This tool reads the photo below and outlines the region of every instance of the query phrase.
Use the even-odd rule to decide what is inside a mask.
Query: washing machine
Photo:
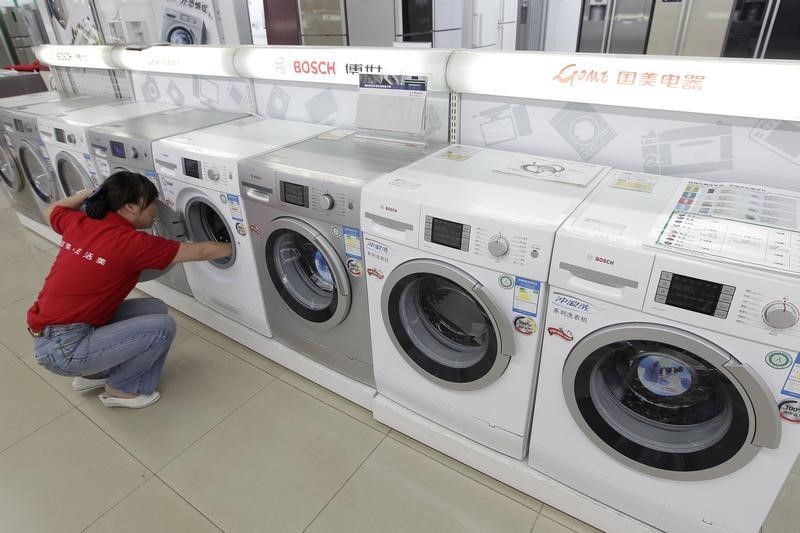
[[[234,243],[234,255],[211,261],[186,263],[185,268],[190,288],[196,299],[210,308],[266,336],[271,335],[261,296],[257,288],[258,279],[248,223],[241,200],[238,167],[239,161],[304,139],[330,129],[330,127],[251,116],[231,122],[163,139],[153,143],[156,171],[162,184],[165,202],[177,211],[184,223],[189,240],[196,242],[211,241]]]
[[[798,230],[798,194],[752,186],[715,183],[614,171],[557,233],[552,259],[547,316],[532,428],[529,462],[533,468],[609,506],[666,532],[758,532],[800,451],[800,328],[797,324],[800,301],[800,234]]]
[[[24,181],[23,188],[20,192],[27,201],[23,205],[27,206],[25,216],[48,226],[48,222],[44,216],[44,211],[59,195],[56,187],[50,158],[39,133],[37,118],[43,116],[63,115],[83,109],[116,101],[114,98],[99,96],[73,96],[50,93],[51,98],[44,101],[38,101],[45,96],[24,95],[31,97],[25,104],[2,110],[2,117],[5,141],[11,149],[11,153],[15,157],[18,169]]]
[[[101,182],[114,172],[125,170],[141,173],[149,178],[158,188],[157,215],[150,233],[174,240],[185,240],[185,229],[176,211],[164,203],[161,184],[156,174],[151,145],[156,140],[242,118],[244,114],[202,109],[181,107],[89,128],[89,142],[97,167],[98,177]],[[183,264],[174,264],[165,271],[145,271],[140,280],[153,279],[185,294],[193,296],[187,280]]]
[[[205,44],[205,27],[203,19],[191,13],[167,7],[164,12],[162,24],[162,29],[161,40],[166,43],[180,45],[198,45]]]
[[[31,219],[41,223],[46,223],[40,212],[32,191],[31,187],[27,185],[14,151],[14,141],[11,137],[17,135],[13,119],[6,119],[5,110],[43,103],[64,100],[77,97],[63,93],[47,91],[10,97],[0,99],[0,118],[3,134],[0,138],[0,179],[3,183],[0,187],[8,198],[12,207],[18,212]],[[24,132],[24,125],[21,121],[17,126]]]
[[[456,145],[369,183],[362,192],[362,220],[375,376],[379,395],[475,442],[520,460],[526,455],[534,384],[542,335],[551,250],[556,229],[582,201],[609,168],[591,164]]]
[[[70,196],[83,189],[88,188],[93,189],[100,184],[88,139],[89,128],[100,124],[114,122],[138,116],[164,111],[176,107],[173,105],[145,102],[116,101],[110,103],[59,115],[41,116],[37,117],[39,133],[52,163],[56,185],[56,194],[60,197]]]
[[[253,230],[251,234],[264,301],[273,336],[286,345],[350,378],[374,387],[363,252],[359,220],[361,189],[369,181],[428,155],[429,148],[382,144],[360,140],[354,136],[323,135],[241,163],[240,169],[244,202]]]

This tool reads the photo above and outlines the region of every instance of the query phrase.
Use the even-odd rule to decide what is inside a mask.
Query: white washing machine
[[[162,26],[161,40],[166,43],[178,45],[198,45],[205,44],[205,27],[203,19],[192,13],[193,10],[184,11],[168,7],[164,11]]]
[[[548,270],[555,231],[588,194],[608,167],[456,145],[367,184],[362,193],[362,219],[375,373],[378,394],[476,442],[520,460],[526,455],[534,385],[542,334]]]
[[[550,292],[531,437],[529,465],[572,488],[666,532],[757,532],[800,451],[800,329],[798,319],[800,260],[799,195],[734,184],[709,184],[686,179],[613,171],[557,233],[550,272]]]
[[[187,263],[185,267],[190,288],[196,299],[210,308],[266,336],[271,335],[258,285],[258,278],[248,224],[239,193],[238,162],[244,159],[297,142],[330,129],[324,126],[252,116],[231,122],[156,141],[153,146],[156,170],[162,185],[165,202],[178,211],[184,223],[189,240],[196,242],[207,241],[234,242],[234,252],[232,256],[211,261]]]
[[[145,102],[116,101],[111,103],[60,115],[38,116],[39,133],[46,147],[54,172],[58,194],[62,197],[70,196],[85,188],[93,189],[100,184],[89,140],[89,129],[104,123],[110,123],[148,114],[161,112],[176,107],[173,105]]]
[[[361,188],[371,180],[429,155],[431,149],[401,144],[376,143],[358,139],[355,135],[341,136],[337,135],[317,137],[240,163],[244,201],[252,229],[252,239],[267,316],[274,338],[306,356],[348,377],[371,387],[375,387],[360,220]]]
[[[25,130],[25,124],[18,119],[16,126],[12,117],[8,116],[5,110],[28,106],[48,102],[55,102],[68,99],[75,99],[76,95],[48,91],[9,97],[0,99],[0,118],[3,134],[0,138],[0,179],[2,183],[0,187],[8,198],[12,206],[20,213],[31,219],[41,223],[46,223],[40,211],[32,189],[27,183],[16,156],[14,147],[15,141]],[[28,125],[32,132],[34,127]]]
[[[7,142],[11,143],[19,168],[35,204],[36,209],[30,218],[48,225],[43,213],[53,201],[57,200],[60,196],[55,180],[51,162],[46,147],[40,136],[37,119],[41,116],[63,115],[91,107],[117,101],[113,98],[100,96],[70,96],[64,95],[39,103],[32,103],[3,110],[2,118]],[[38,98],[31,98],[31,102],[36,102]]]

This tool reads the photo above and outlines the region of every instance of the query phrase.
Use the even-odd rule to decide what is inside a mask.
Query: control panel
[[[335,220],[341,224],[351,224],[359,219],[360,188],[341,185],[332,183],[325,180],[311,179],[280,172],[276,172],[278,199],[282,207],[322,220]]]
[[[55,125],[40,119],[39,124],[39,131],[43,141],[53,144],[65,147],[73,151],[88,153],[87,143],[84,129],[77,127],[65,127],[59,123]]]

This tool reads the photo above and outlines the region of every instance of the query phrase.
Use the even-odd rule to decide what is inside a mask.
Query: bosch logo
[[[398,209],[394,207],[391,206],[381,205],[381,208],[386,211],[392,213],[398,213]]]
[[[293,69],[295,73],[310,74],[336,75],[336,66],[335,61],[293,61]]]
[[[612,267],[615,263],[615,261],[610,259],[597,256],[594,256],[594,261],[599,263],[606,264]]]

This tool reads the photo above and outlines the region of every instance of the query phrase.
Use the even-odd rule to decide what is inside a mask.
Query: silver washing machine
[[[205,44],[205,27],[202,19],[189,13],[182,12],[176,9],[166,8],[164,13],[161,40],[170,44],[183,45],[196,45]]]
[[[1,111],[5,140],[14,159],[21,178],[14,187],[18,190],[16,196],[21,200],[14,205],[27,217],[44,224],[49,224],[43,214],[45,209],[60,196],[51,162],[45,146],[40,137],[37,120],[37,116],[49,116],[117,101],[112,97],[90,96],[78,96],[53,93],[38,93],[36,94],[51,94],[49,99],[41,101],[43,97],[32,98],[28,104],[5,108]],[[8,169],[15,168],[9,164]]]
[[[120,170],[128,170],[146,175],[158,188],[160,198],[157,202],[157,214],[151,233],[170,239],[182,241],[187,240],[184,225],[177,212],[162,201],[163,195],[161,184],[156,174],[151,149],[152,142],[164,138],[242,118],[243,114],[188,108],[183,107],[94,127],[89,130],[89,143],[97,163],[100,179],[104,180],[111,174]],[[145,271],[139,281],[155,280],[171,288],[193,297],[183,264],[176,264],[164,271]]]
[[[303,354],[361,383],[375,387],[369,326],[366,276],[359,223],[361,189],[369,181],[424,157],[440,146],[425,149],[364,142],[352,135],[336,140],[314,138],[289,147],[240,162],[239,169],[243,199],[250,226],[258,272],[268,319],[274,338]]]

